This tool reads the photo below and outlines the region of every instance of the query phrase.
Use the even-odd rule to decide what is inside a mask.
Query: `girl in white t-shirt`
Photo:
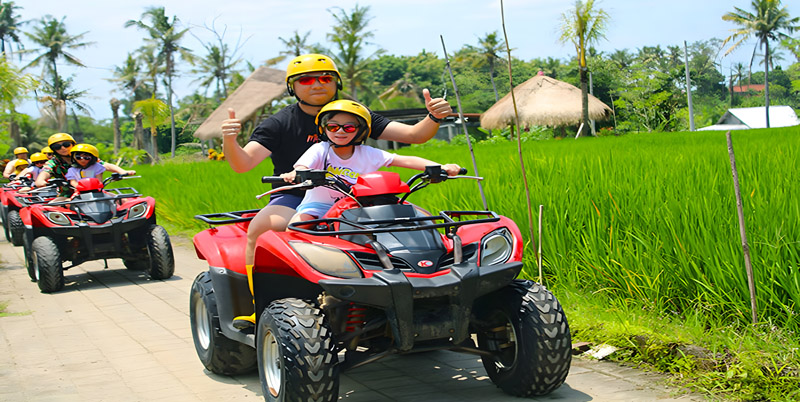
[[[370,134],[371,124],[370,113],[367,108],[357,102],[346,100],[338,100],[329,103],[322,108],[316,118],[320,138],[322,141],[311,146],[294,165],[295,170],[281,175],[286,182],[293,182],[297,169],[322,169],[354,185],[359,175],[376,171],[381,167],[390,166],[404,167],[423,171],[426,166],[439,165],[435,162],[414,156],[397,155],[366,145],[361,145]],[[307,191],[290,222],[310,220],[323,216],[343,194],[324,187],[317,187]],[[451,177],[457,175],[461,167],[455,164],[446,164],[441,167]]]

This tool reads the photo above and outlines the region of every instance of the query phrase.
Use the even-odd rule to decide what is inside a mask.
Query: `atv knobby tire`
[[[506,393],[520,397],[525,397],[548,394],[562,385],[568,374],[571,362],[571,336],[566,317],[560,304],[552,293],[537,282],[528,288],[516,283],[496,292],[490,302],[480,307],[480,317],[482,322],[488,322],[493,325],[478,332],[479,349],[493,351],[494,357],[482,357],[482,362],[491,380]]]
[[[20,246],[23,244],[24,228],[24,224],[20,216],[19,211],[15,210],[10,210],[7,217],[8,221],[8,226],[12,244],[15,246]]]
[[[0,206],[0,219],[2,219],[2,223],[5,237],[7,241],[11,242],[11,237],[9,231],[7,215],[7,208],[2,206]]]
[[[197,354],[204,366],[210,371],[216,374],[229,375],[237,375],[252,372],[256,367],[256,354],[253,348],[245,344],[237,342],[226,337],[222,334],[217,305],[216,297],[211,280],[210,274],[206,271],[199,274],[195,279],[192,286],[190,296],[190,319],[194,343]]]
[[[32,244],[32,253],[31,260],[34,265],[34,269],[38,277],[38,285],[42,293],[51,293],[63,289],[65,283],[64,278],[63,267],[60,252],[56,243],[52,238],[45,236],[35,238]]]
[[[147,242],[147,249],[149,257],[149,263],[146,267],[145,271],[151,278],[160,280],[170,278],[174,272],[174,257],[169,236],[164,228],[158,225],[151,225],[147,232],[146,238]]]
[[[296,401],[311,402],[338,401],[339,378],[338,358],[330,327],[321,310],[306,301],[291,298],[274,300],[262,313],[258,322],[256,334],[257,356],[260,380],[265,399],[272,402],[285,402]]]

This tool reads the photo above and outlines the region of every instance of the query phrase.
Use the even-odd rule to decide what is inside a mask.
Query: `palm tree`
[[[311,31],[306,32],[302,37],[296,29],[293,34],[289,39],[284,39],[282,36],[277,38],[282,42],[286,49],[280,52],[278,57],[266,60],[265,64],[269,66],[274,65],[288,58],[293,58],[304,54],[313,52],[313,46],[308,44],[307,41]]]
[[[86,67],[78,58],[69,52],[89,46],[93,42],[82,42],[83,38],[88,32],[75,35],[69,34],[64,23],[65,16],[60,21],[47,14],[39,21],[39,25],[35,27],[31,33],[25,32],[26,36],[41,48],[24,52],[39,53],[26,67],[36,66],[43,63],[43,72],[51,75],[51,84],[56,98],[64,100],[64,89],[65,81],[58,75],[57,62],[62,59],[70,64],[81,67]]]
[[[764,93],[765,97],[766,123],[767,128],[770,128],[769,113],[769,85],[768,81],[770,53],[770,41],[779,40],[789,37],[784,31],[791,33],[800,28],[800,17],[791,18],[786,7],[782,7],[780,0],[751,0],[751,6],[754,13],[742,9],[738,7],[734,7],[736,11],[727,13],[722,16],[723,20],[732,22],[740,27],[732,31],[735,32],[724,40],[723,46],[729,42],[733,42],[732,46],[725,52],[726,56],[752,36],[756,36],[757,42],[750,60],[750,70],[752,70],[752,64],[755,57],[756,49],[763,47],[765,51],[764,55],[765,83]]]
[[[490,78],[495,96],[495,101],[500,100],[494,79],[494,72],[495,66],[498,61],[502,63],[504,59],[497,54],[505,50],[505,41],[499,39],[497,31],[491,33],[487,33],[485,37],[479,39],[479,46],[475,47],[467,44],[468,54],[478,57],[473,66],[478,67],[488,66],[490,71]]]
[[[349,14],[337,6],[338,13],[331,12],[337,23],[333,28],[333,32],[327,35],[328,39],[335,44],[337,54],[332,55],[342,76],[345,88],[350,91],[349,96],[358,102],[358,89],[366,85],[366,77],[369,71],[368,64],[372,58],[382,53],[381,48],[367,58],[363,54],[365,46],[371,44],[365,40],[374,36],[373,31],[365,31],[370,19],[368,16],[369,6],[361,7],[357,3]]]
[[[112,98],[109,102],[112,112],[114,135],[114,140],[113,145],[114,153],[116,154],[119,152],[121,135],[120,129],[119,114],[119,109],[122,103],[116,98]]]
[[[208,43],[203,43],[208,54],[203,58],[199,59],[197,68],[191,71],[196,74],[201,74],[203,75],[194,81],[200,81],[200,85],[204,87],[206,95],[209,87],[214,83],[216,87],[215,94],[216,101],[220,101],[228,96],[226,81],[229,77],[236,64],[240,63],[242,59],[231,60],[231,56],[227,44],[222,44],[219,46]]]
[[[0,58],[0,116],[8,109],[10,111],[9,115],[9,131],[12,143],[15,147],[23,145],[17,120],[17,116],[14,110],[14,105],[28,93],[37,86],[37,81],[29,74],[24,74],[14,66],[5,58]]]
[[[167,119],[171,117],[171,109],[162,101],[153,97],[149,99],[138,101],[134,103],[134,113],[138,113],[142,116],[146,126],[150,126],[151,139],[153,150],[152,158],[155,163],[159,163],[159,157],[157,135],[158,135],[157,128],[158,126],[166,123]]]
[[[0,52],[4,58],[12,52],[11,42],[15,43],[18,51],[22,48],[19,33],[19,27],[24,23],[19,21],[20,16],[15,14],[15,10],[21,8],[13,2],[7,2],[4,4],[0,4]],[[10,42],[7,50],[6,48],[6,42]]]
[[[125,27],[135,26],[146,31],[150,37],[146,40],[158,48],[158,57],[165,65],[165,73],[167,84],[167,101],[171,122],[171,157],[175,156],[176,139],[174,113],[172,102],[172,80],[175,70],[175,53],[178,53],[183,60],[193,63],[194,59],[190,49],[180,46],[180,41],[189,29],[179,30],[178,25],[179,21],[176,16],[172,16],[172,21],[166,16],[164,7],[151,7],[144,12],[139,21],[130,20],[125,23]],[[147,25],[143,20],[149,20],[152,25]]]
[[[609,15],[602,9],[595,9],[593,0],[581,1],[577,0],[573,9],[562,14],[561,36],[559,40],[563,43],[571,42],[575,47],[579,64],[582,101],[583,124],[581,130],[581,135],[588,135],[589,129],[588,98],[588,71],[586,59],[587,48],[604,37],[604,32],[609,21]]]

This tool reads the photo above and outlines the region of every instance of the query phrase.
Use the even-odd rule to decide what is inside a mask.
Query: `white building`
[[[729,109],[719,120],[715,125],[699,128],[698,131],[717,130],[722,131],[761,128],[766,128],[766,114],[765,107],[751,107],[749,108],[735,108]],[[800,125],[800,120],[794,110],[789,106],[770,106],[769,111],[770,123],[770,127],[784,127]]]

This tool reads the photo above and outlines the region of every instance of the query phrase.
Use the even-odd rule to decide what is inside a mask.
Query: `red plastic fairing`
[[[138,197],[134,198],[120,199],[124,201],[118,208],[118,210],[123,210],[128,209],[141,202],[146,201],[148,206],[147,212],[144,217],[149,218],[155,214],[155,202],[154,198],[147,196],[149,197]]]
[[[93,178],[84,178],[79,180],[76,189],[79,192],[85,192],[101,190],[103,189],[103,185],[101,181],[96,178],[92,177]]]
[[[352,188],[354,197],[361,197],[388,194],[393,194],[406,193],[410,191],[409,187],[405,182],[401,181],[398,173],[394,172],[376,172],[365,174],[358,177],[356,184]]]
[[[247,240],[246,232],[233,225],[226,225],[204,230],[200,232],[193,237],[193,242],[198,258],[206,260],[209,266],[218,267],[224,267],[235,272],[246,274],[245,267],[245,251]]]

